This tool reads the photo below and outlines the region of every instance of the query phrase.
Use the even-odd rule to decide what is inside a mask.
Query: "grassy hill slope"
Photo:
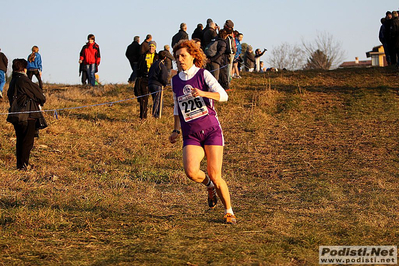
[[[15,131],[4,119],[0,124],[0,219],[0,264],[11,265],[59,264],[68,265],[318,265],[318,246],[323,245],[393,245],[399,242],[398,210],[399,206],[399,120],[399,79],[395,69],[355,69],[351,70],[287,72],[256,74],[244,74],[242,79],[233,80],[228,102],[215,104],[225,135],[224,175],[230,187],[234,209],[239,222],[235,227],[222,224],[222,205],[208,211],[205,188],[186,179],[182,167],[181,142],[172,146],[168,141],[173,121],[171,88],[165,88],[163,117],[157,120],[150,118],[143,122],[138,117],[138,102],[134,100],[79,109],[64,109],[134,98],[132,87],[125,85],[107,85],[93,89],[78,86],[46,85],[45,90],[48,99],[44,110],[59,110],[57,120],[50,111],[45,114],[50,127],[42,131],[31,154],[34,169],[27,172],[15,171]],[[5,113],[8,107],[6,100],[0,102],[0,110]]]

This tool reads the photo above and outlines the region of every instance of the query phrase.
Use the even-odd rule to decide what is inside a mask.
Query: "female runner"
[[[188,178],[198,183],[203,183],[208,188],[208,204],[210,208],[215,208],[217,201],[217,194],[221,200],[225,208],[224,219],[225,223],[232,224],[236,224],[236,218],[233,212],[230,199],[230,194],[226,182],[222,178],[222,166],[224,141],[222,131],[214,106],[214,100],[219,101],[227,101],[228,95],[210,72],[201,68],[205,65],[206,57],[202,50],[193,41],[183,40],[174,46],[173,51],[180,73],[172,78],[172,83],[174,102],[174,129],[169,137],[170,143],[175,143],[180,133],[180,128],[183,136],[183,163],[185,172]],[[207,159],[207,174],[200,169],[200,164],[205,155]]]

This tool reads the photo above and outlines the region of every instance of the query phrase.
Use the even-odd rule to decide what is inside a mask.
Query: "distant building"
[[[367,59],[371,57],[371,60],[365,60],[359,61],[358,57],[356,57],[354,61],[343,62],[339,67],[340,68],[355,68],[376,67],[382,67],[387,66],[387,64],[385,56],[384,49],[382,45],[378,45],[380,46],[373,47],[372,51],[366,52]]]
[[[362,68],[371,67],[372,65],[372,60],[365,60],[359,61],[358,57],[356,57],[354,61],[343,62],[339,67],[340,68]]]
[[[372,51],[366,52],[366,54],[367,58],[371,57],[372,65],[373,66],[377,66],[382,67],[387,66],[384,49],[382,45],[377,46],[373,47]]]

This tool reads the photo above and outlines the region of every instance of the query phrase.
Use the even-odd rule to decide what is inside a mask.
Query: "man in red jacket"
[[[83,63],[84,66],[86,70],[89,82],[92,86],[95,86],[95,73],[98,72],[98,66],[100,63],[101,58],[100,53],[99,45],[95,42],[95,37],[93,34],[89,34],[88,37],[88,41],[82,48],[80,55],[79,63]]]

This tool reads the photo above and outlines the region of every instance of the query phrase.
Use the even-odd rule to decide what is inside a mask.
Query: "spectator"
[[[232,66],[232,60],[234,57],[235,52],[234,43],[233,45],[234,39],[231,37],[232,33],[230,34],[229,35],[228,30],[224,29],[220,30],[219,35],[223,37],[225,31],[226,35],[226,38],[224,39],[226,44],[226,49],[223,56],[222,63],[221,68],[220,66],[219,81],[220,85],[226,90],[224,91],[229,91],[229,85],[231,76]]]
[[[398,62],[399,48],[399,23],[398,12],[393,10],[392,14],[392,18],[390,28],[390,40],[389,47],[391,51],[390,55],[391,63],[392,64],[397,64]]]
[[[193,39],[198,38],[196,39],[202,40],[203,29],[203,25],[202,24],[198,24],[197,27],[192,34],[191,38]]]
[[[256,49],[255,54],[255,70],[256,72],[260,72],[260,58],[267,50],[268,49],[264,49],[262,53],[260,49]]]
[[[3,92],[4,86],[6,82],[6,75],[8,64],[8,60],[6,56],[1,52],[1,48],[0,50],[0,98],[3,98]]]
[[[150,50],[149,43],[151,40],[152,42],[152,38],[151,34],[147,34],[146,39],[141,43],[140,50],[140,58],[142,58],[141,56],[145,54],[148,54],[146,53]],[[139,63],[140,65],[140,62]]]
[[[253,49],[251,45],[248,45],[248,46],[244,55],[244,67],[245,71],[249,72],[253,72],[254,71],[255,63],[255,57],[253,53]]]
[[[87,81],[88,83],[88,78],[86,69],[84,63],[80,63],[79,66],[79,76],[81,76],[81,81],[82,85],[86,85]]]
[[[390,41],[390,29],[392,17],[392,13],[389,11],[386,12],[386,13],[384,25],[384,36],[386,43],[386,50],[384,46],[384,52],[385,52],[388,65],[391,65],[391,55],[390,57],[391,52],[390,45],[389,47]]]
[[[205,50],[205,48],[212,40],[216,39],[218,35],[216,31],[216,24],[212,21],[210,21],[207,29],[203,31],[203,36],[201,44],[202,45],[202,49]]]
[[[33,46],[32,49],[32,53],[28,56],[27,75],[30,80],[32,80],[32,76],[35,75],[39,83],[39,87],[43,90],[43,86],[41,78],[42,72],[42,61],[41,56],[38,52],[39,50],[38,46]]]
[[[260,71],[258,72],[262,72],[260,73],[266,72],[266,68],[264,66],[264,62],[262,61],[260,61]]]
[[[219,82],[220,76],[220,70],[222,66],[226,63],[225,53],[226,49],[226,43],[227,33],[224,29],[219,32],[219,36],[217,40],[217,51],[215,56],[211,57],[208,58],[209,62],[208,65],[208,69]]]
[[[233,66],[233,77],[241,78],[239,71],[238,64],[239,64],[240,56],[242,51],[241,42],[243,38],[243,34],[242,33],[238,33],[238,31],[234,31],[236,32],[235,35],[236,53],[234,57]]]
[[[164,48],[165,56],[164,63],[168,73],[168,77],[170,77],[171,71],[173,68],[173,61],[175,60],[173,56],[170,52],[170,47],[169,45],[165,45]]]
[[[180,40],[186,39],[189,39],[189,37],[187,33],[186,34],[187,28],[187,27],[186,23],[181,23],[180,26],[180,30],[173,36],[171,44],[172,44],[172,49],[176,43],[177,44]]]
[[[145,54],[142,55],[139,61],[138,72],[139,82],[136,82],[135,87],[135,94],[138,98],[140,105],[140,117],[142,120],[147,118],[147,110],[149,94],[148,85],[148,76],[151,65],[158,59],[158,55],[156,52],[156,41],[149,41],[149,51]]]
[[[16,149],[17,169],[22,170],[27,170],[29,165],[29,157],[34,144],[34,137],[38,125],[37,123],[40,118],[43,122],[44,120],[43,114],[39,112],[40,108],[39,105],[43,106],[46,100],[41,88],[30,80],[26,75],[28,62],[24,59],[14,59],[12,66],[13,72],[9,87],[7,94],[9,100],[10,108],[15,100],[19,106],[25,105],[27,109],[24,111],[36,111],[30,113],[19,120],[19,122],[13,122],[14,127],[16,134]]]
[[[79,63],[83,63],[87,73],[88,81],[91,86],[95,86],[96,82],[95,77],[95,73],[99,72],[98,71],[98,67],[100,63],[101,59],[100,52],[99,44],[95,43],[95,37],[93,34],[89,34],[87,38],[88,42],[81,48]]]
[[[234,23],[230,20],[226,20],[225,25],[224,23],[224,28],[228,34],[229,34],[233,33],[234,29]]]
[[[125,54],[131,66],[132,72],[128,80],[128,83],[132,83],[135,82],[137,75],[138,59],[139,61],[140,55],[140,38],[139,36],[135,36],[133,42],[128,46]]]
[[[165,50],[159,52],[159,58],[151,66],[149,73],[149,79],[148,84],[149,92],[151,93],[153,101],[153,107],[152,114],[154,118],[160,118],[162,113],[163,100],[162,97],[163,87],[166,86],[169,77],[167,69],[165,65],[165,61],[167,57]]]
[[[192,39],[196,45],[200,48],[201,48],[201,39],[197,38],[194,38]]]
[[[228,35],[227,39],[226,40],[227,45],[226,49],[227,59],[227,67],[228,81],[228,85],[231,80],[233,62],[236,50],[234,36],[233,34],[234,30],[234,23],[230,20],[226,20],[223,29],[225,29]],[[224,87],[226,91],[228,88]]]

